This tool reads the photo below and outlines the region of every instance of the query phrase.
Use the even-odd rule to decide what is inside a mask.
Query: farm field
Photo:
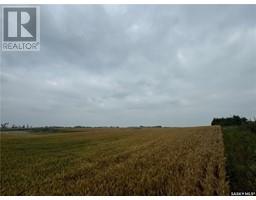
[[[72,129],[59,129],[56,133],[10,132],[1,132],[1,186],[0,195],[228,195],[229,191],[226,179],[224,149],[222,132],[220,126],[210,126],[206,127],[182,128],[94,128]]]

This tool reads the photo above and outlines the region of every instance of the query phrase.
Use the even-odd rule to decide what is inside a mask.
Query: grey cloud
[[[253,105],[256,100],[256,64],[255,56],[256,48],[256,5],[236,5],[75,5],[41,5],[41,52],[1,52],[1,120],[17,124],[28,123],[34,125],[118,125],[122,126],[137,125],[156,125],[177,126],[202,125],[209,124],[212,118],[216,116],[228,116],[234,114],[239,114],[250,118],[256,116],[256,110]]]

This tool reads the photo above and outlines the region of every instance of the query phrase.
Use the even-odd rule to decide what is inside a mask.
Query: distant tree
[[[12,126],[13,129],[17,128],[17,127],[14,123]]]
[[[247,126],[253,133],[256,133],[256,118],[253,119],[255,120],[252,120],[248,121]]]
[[[8,124],[10,123],[6,122],[5,123],[1,123],[1,127],[2,129],[7,128],[8,128]]]
[[[239,126],[243,124],[247,124],[248,123],[248,119],[244,117],[241,118],[241,117],[237,115],[233,115],[233,117],[221,118],[214,118],[211,123],[211,125],[215,125],[228,126],[238,125]]]
[[[238,116],[234,115],[232,119],[231,117],[231,126],[232,124],[237,125],[241,125],[241,118]]]
[[[214,117],[211,123],[211,125],[217,125],[217,119],[215,118]]]
[[[243,124],[247,124],[249,120],[247,118],[243,117],[241,119],[241,123]]]

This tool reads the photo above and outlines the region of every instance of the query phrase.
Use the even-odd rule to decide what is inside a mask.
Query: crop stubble
[[[1,195],[224,195],[228,194],[228,186],[225,175],[225,164],[223,140],[220,126],[210,127],[178,128],[123,128],[65,129],[64,133],[44,134],[37,134],[31,133],[23,134],[1,133]]]

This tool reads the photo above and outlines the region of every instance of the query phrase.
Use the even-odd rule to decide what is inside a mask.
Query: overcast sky
[[[34,126],[49,125],[71,125],[106,126],[114,125],[123,126],[147,125],[182,126],[208,125],[214,117],[230,116],[236,114],[250,118],[256,116],[256,6],[187,6],[166,5],[106,6],[59,6],[40,6],[41,17],[41,50],[37,52],[1,52],[1,115],[2,121],[7,121],[11,124],[29,124]]]

